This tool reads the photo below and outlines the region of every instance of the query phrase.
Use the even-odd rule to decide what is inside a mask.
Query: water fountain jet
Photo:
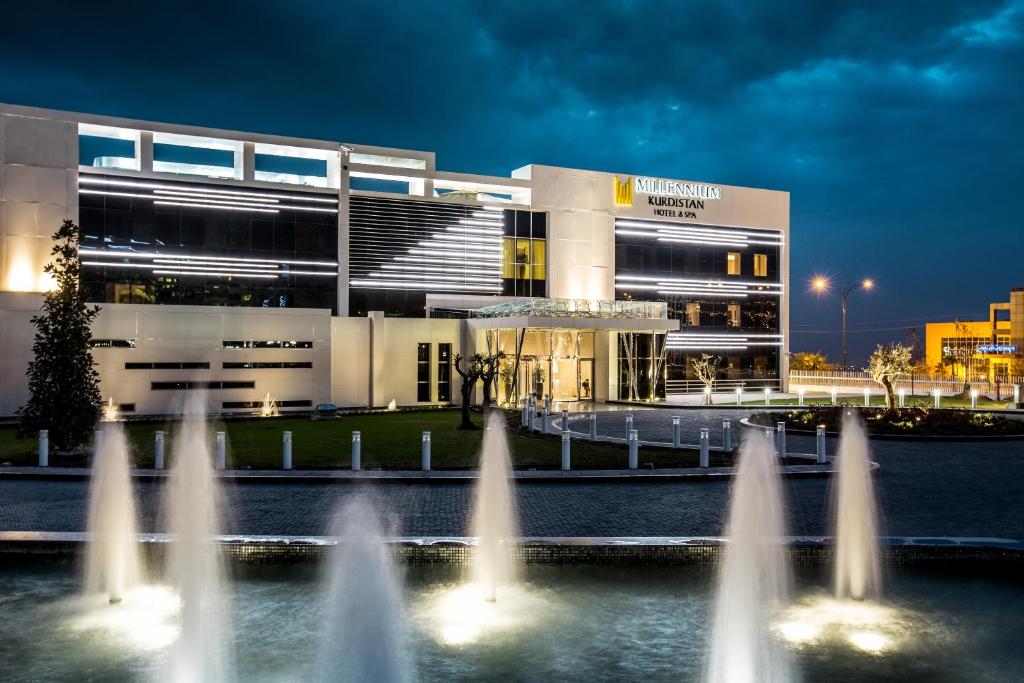
[[[189,398],[182,421],[173,443],[173,466],[164,504],[168,530],[171,535],[167,569],[169,582],[178,592],[180,599],[180,635],[173,645],[167,663],[166,679],[174,683],[226,680],[229,660],[230,629],[227,620],[227,587],[215,537],[220,529],[219,484],[211,464],[210,437],[205,420],[205,396],[198,394]]]
[[[724,546],[719,571],[713,624],[706,678],[709,683],[743,683],[757,681],[792,681],[790,661],[771,633],[772,613],[787,601],[789,583],[785,548],[784,515],[781,486],[775,454],[770,439],[758,433],[750,432],[743,444],[736,476],[732,484],[729,522],[725,531],[729,542]]]
[[[496,601],[499,587],[516,583],[520,572],[514,545],[520,534],[511,462],[504,420],[499,411],[491,411],[481,447],[479,475],[474,495],[470,534],[478,538],[476,555],[471,572],[472,581],[484,591],[485,599],[490,602]]]
[[[327,567],[326,583],[327,587],[325,628],[321,645],[320,676],[322,681],[371,681],[375,683],[402,683],[410,679],[405,637],[401,585],[390,550],[386,544],[380,519],[370,500],[362,496],[358,496],[346,504],[336,517],[333,530],[339,542],[333,551]]]
[[[835,525],[834,589],[836,597],[862,600],[878,596],[881,586],[881,577],[877,511],[871,472],[868,441],[864,428],[854,411],[848,411],[844,417],[842,430],[836,458],[837,470],[833,493]]]
[[[107,595],[111,604],[120,602],[125,593],[141,584],[141,561],[137,538],[138,522],[131,480],[127,443],[120,423],[107,423],[100,426],[102,433],[101,445],[92,463],[87,529],[89,541],[86,547],[84,570],[84,592],[89,595]]]

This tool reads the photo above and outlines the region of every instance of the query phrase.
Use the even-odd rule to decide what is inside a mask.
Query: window
[[[685,305],[686,324],[689,326],[695,327],[700,325],[700,311],[701,307],[699,302],[690,302]]]
[[[419,343],[417,353],[417,402],[430,402],[430,343]]]
[[[92,339],[90,342],[90,348],[135,348],[137,339]]]
[[[233,409],[252,409],[262,407],[264,401],[236,401],[232,402],[222,402],[222,408],[226,410]],[[283,400],[274,402],[280,408],[297,407],[312,407],[312,400]]]
[[[438,345],[438,366],[437,389],[437,400],[441,402],[451,401],[451,344],[447,343],[442,343]]]
[[[172,381],[168,382],[151,382],[151,390],[155,391],[162,390],[230,389],[253,389],[256,383],[252,381],[214,381],[210,382],[204,381]]]
[[[754,254],[754,275],[758,277],[768,277],[768,258],[766,254]]]
[[[740,327],[741,313],[739,304],[727,304],[728,325],[731,327]]]
[[[238,350],[239,349],[261,349],[272,348],[295,349],[309,349],[313,348],[313,341],[257,341],[235,340],[225,340],[222,344],[224,349]]]
[[[741,265],[740,260],[741,254],[738,252],[727,252],[727,275],[741,275]]]
[[[507,279],[530,280],[546,280],[546,240],[506,237],[503,241],[503,257],[502,278]]]
[[[311,361],[296,361],[292,362],[222,362],[223,369],[311,369],[313,366]]]
[[[210,362],[125,362],[125,370],[145,370],[143,369],[164,370],[197,369],[210,369]]]

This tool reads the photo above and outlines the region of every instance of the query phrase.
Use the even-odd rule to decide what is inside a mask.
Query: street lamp
[[[839,287],[834,287],[826,278],[819,276],[812,281],[812,288],[818,292],[835,291],[839,295],[842,313],[842,362],[844,372],[848,369],[847,327],[846,323],[848,295],[859,288],[869,291],[873,289],[874,283],[872,279],[866,278],[860,282]]]

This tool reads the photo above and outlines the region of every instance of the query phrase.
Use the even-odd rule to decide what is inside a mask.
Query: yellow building
[[[938,373],[954,378],[963,379],[966,373],[971,381],[982,381],[993,382],[997,379],[1005,383],[1020,375],[1024,366],[1024,289],[1011,290],[1009,302],[989,304],[989,320],[926,323],[926,362],[929,368]]]

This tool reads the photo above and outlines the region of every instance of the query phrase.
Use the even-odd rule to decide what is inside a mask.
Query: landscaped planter
[[[749,418],[749,423],[757,426],[774,428],[778,422],[785,422],[787,431],[798,433],[814,433],[818,425],[824,425],[828,434],[839,434],[843,414],[850,410],[858,410],[870,436],[879,438],[964,439],[991,438],[1024,438],[1024,422],[988,413],[964,410],[917,408],[904,408],[888,412],[882,408],[860,408],[848,406],[803,407],[795,410],[756,413]]]

